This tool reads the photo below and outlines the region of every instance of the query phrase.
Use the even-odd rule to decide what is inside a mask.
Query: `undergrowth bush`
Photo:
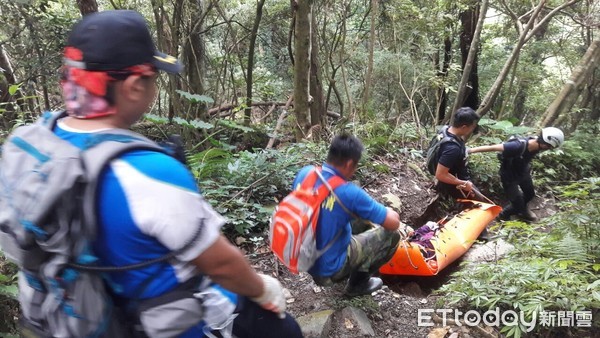
[[[355,134],[362,142],[370,155],[382,155],[396,152],[409,146],[415,146],[423,136],[424,131],[419,132],[419,130],[414,123],[404,123],[396,125],[378,122],[371,122],[358,125],[352,125]]]
[[[253,151],[243,151],[235,153],[220,149],[210,149],[190,156],[190,166],[197,178],[204,196],[218,212],[229,217],[229,222],[224,231],[229,235],[244,235],[261,233],[267,227],[274,206],[289,192],[296,173],[303,166],[309,164],[320,164],[319,159],[323,158],[326,148],[324,143],[315,144],[311,143],[298,143],[282,149],[274,150],[257,149]]]
[[[579,130],[568,136],[564,146],[554,151],[550,152],[541,153],[539,157],[538,166],[534,168],[544,172],[542,180],[549,185],[554,185],[557,183],[566,183],[579,180],[583,178],[597,176],[600,171],[600,140],[597,136],[597,131],[600,125],[594,126],[582,126]]]

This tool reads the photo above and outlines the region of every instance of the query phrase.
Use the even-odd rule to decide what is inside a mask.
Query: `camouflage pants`
[[[347,258],[345,263],[342,268],[331,277],[331,282],[340,282],[348,278],[351,273],[356,272],[366,272],[373,274],[378,271],[381,266],[390,260],[397,250],[400,238],[400,234],[395,231],[389,231],[380,226],[376,226],[371,229],[352,236],[350,244],[347,250]],[[353,224],[353,229],[365,225],[363,224]]]

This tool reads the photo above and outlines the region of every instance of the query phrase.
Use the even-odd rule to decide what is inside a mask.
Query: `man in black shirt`
[[[439,145],[437,166],[435,172],[435,177],[437,181],[436,189],[440,194],[452,196],[454,198],[472,198],[474,185],[470,180],[470,176],[466,163],[467,154],[466,149],[465,142],[468,138],[477,128],[479,117],[474,110],[468,107],[461,107],[454,114],[451,126],[444,128],[443,132],[448,136],[452,138],[453,142],[445,142]]]
[[[546,150],[560,147],[564,142],[564,134],[560,129],[552,127],[542,128],[540,133],[537,137],[519,138],[512,138],[503,143],[494,145],[476,147],[469,149],[469,153],[485,152],[496,151],[501,153],[499,156],[501,162],[500,171],[500,176],[504,191],[510,202],[503,210],[499,216],[500,219],[507,220],[513,215],[517,215],[527,221],[535,221],[537,217],[527,206],[535,195],[531,174],[531,162],[537,153]]]

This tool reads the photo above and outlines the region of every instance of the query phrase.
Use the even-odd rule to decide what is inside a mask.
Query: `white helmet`
[[[543,141],[544,142],[548,144],[553,148],[557,148],[561,146],[564,142],[564,136],[563,132],[559,129],[554,127],[546,127],[548,128],[543,128],[541,131],[541,137]]]

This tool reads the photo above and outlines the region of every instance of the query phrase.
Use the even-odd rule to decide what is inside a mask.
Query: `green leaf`
[[[176,90],[176,92],[186,99],[192,103],[205,103],[210,104],[215,103],[213,99],[205,95],[194,94],[184,91],[180,90]]]
[[[19,89],[20,85],[15,84],[10,86],[9,87],[8,91],[10,95],[14,95]]]
[[[163,117],[153,114],[148,113],[144,115],[144,119],[155,123],[167,123],[168,121],[168,119],[164,117]]]
[[[515,325],[514,337],[516,338],[520,338],[522,333],[522,332],[518,325],[516,327]]]
[[[218,123],[227,127],[236,129],[240,130],[244,132],[251,132],[255,130],[251,128],[241,125],[229,120],[220,120]]]
[[[495,120],[487,118],[481,118],[478,123],[478,125],[483,126],[487,126],[495,124],[496,122]]]
[[[513,127],[513,125],[510,121],[506,121],[505,120],[501,121],[498,121],[494,124],[492,124],[488,125],[489,128],[497,130],[506,130]]]
[[[589,285],[588,284],[587,290],[596,290],[600,288],[600,279],[595,281],[594,282]]]
[[[17,299],[19,291],[17,285],[13,284],[14,285],[0,285],[0,294],[3,294],[8,296],[14,299]]]
[[[192,126],[198,129],[210,129],[214,128],[214,125],[200,120],[194,120],[189,123],[192,125]]]

